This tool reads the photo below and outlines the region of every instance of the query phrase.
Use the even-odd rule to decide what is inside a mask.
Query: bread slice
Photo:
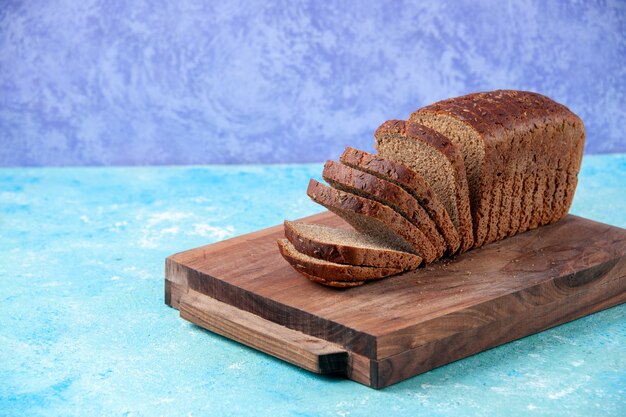
[[[364,234],[353,230],[347,230],[309,223],[284,221],[285,236],[292,244],[298,252],[316,258],[336,263],[364,266],[398,268],[404,270],[414,270],[421,264],[421,258],[416,255],[396,250],[380,243]]]
[[[443,255],[446,249],[445,242],[437,230],[435,225],[426,212],[413,196],[397,185],[365,172],[350,167],[341,163],[328,160],[325,165],[322,176],[334,188],[377,201],[390,207],[403,216],[422,231],[434,247],[437,259]]]
[[[375,131],[375,145],[378,152],[383,157],[394,160],[411,168],[427,179],[430,186],[446,208],[450,217],[458,232],[461,242],[460,251],[464,252],[473,246],[473,232],[468,189],[463,158],[457,147],[444,136],[424,126],[399,120],[392,120],[384,123]]]
[[[448,255],[453,255],[459,249],[460,241],[458,233],[447,211],[437,196],[432,190],[425,179],[415,171],[395,161],[388,159],[353,148],[347,147],[339,160],[344,164],[368,173],[398,185],[413,196],[426,211],[434,222],[438,230],[446,242]]]
[[[433,246],[423,233],[406,219],[391,208],[373,200],[367,199],[348,192],[341,191],[324,185],[311,178],[308,188],[307,194],[315,201],[341,217],[359,231],[369,236],[383,244],[398,250],[418,254],[426,264],[436,259],[436,252]]]
[[[286,239],[281,239],[277,241],[279,249],[282,255],[292,266],[297,271],[304,274],[309,278],[312,276],[328,282],[345,282],[364,281],[382,278],[400,273],[403,269],[395,268],[382,268],[363,266],[358,266],[334,263],[315,258],[298,252],[294,246]]]
[[[476,247],[538,226],[556,221],[565,215],[571,206],[581,162],[585,138],[584,124],[577,116],[564,106],[542,95],[530,92],[506,90],[499,90],[490,92],[478,93],[446,100],[427,106],[413,113],[408,120],[423,124],[445,135],[458,146],[464,157],[472,202],[472,210]]]
[[[325,279],[300,271],[301,274],[311,281],[330,287],[339,288],[349,288],[353,287],[360,286],[366,283],[368,281],[334,281]]]

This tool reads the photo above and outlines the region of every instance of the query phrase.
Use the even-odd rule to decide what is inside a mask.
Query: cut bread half
[[[347,147],[339,159],[344,164],[376,176],[400,186],[414,197],[427,212],[435,224],[446,243],[448,256],[456,253],[460,246],[460,240],[457,230],[444,206],[423,177],[415,171],[400,163],[383,157],[379,155],[371,154],[351,147]]]
[[[427,179],[428,183],[438,197],[442,202],[458,232],[461,242],[460,251],[463,252],[473,247],[473,231],[469,199],[469,194],[463,157],[455,145],[444,136],[424,126],[399,120],[393,120],[383,123],[375,133],[375,145],[378,152],[382,157],[396,161],[407,166]]]
[[[423,208],[413,196],[397,185],[373,175],[334,161],[326,161],[322,176],[330,185],[336,189],[352,193],[362,197],[371,199],[390,207],[400,214],[422,231],[432,244],[435,249],[437,258],[442,257],[446,250],[446,244],[432,220]]]
[[[279,239],[277,243],[282,256],[287,260],[295,270],[306,275],[308,279],[311,275],[327,282],[345,282],[364,281],[382,278],[400,273],[403,269],[395,268],[382,268],[341,264],[326,261],[309,256],[301,253],[286,239]]]
[[[422,261],[419,256],[405,252],[399,251],[381,243],[362,233],[352,230],[348,230],[310,223],[284,221],[285,236],[292,244],[298,252],[316,258],[335,263],[362,266],[397,268],[404,270],[412,270],[417,268]]]
[[[498,90],[447,99],[422,108],[411,115],[408,121],[421,123],[443,134],[456,144],[464,158],[472,203],[472,212],[476,247],[484,244],[556,221],[565,215],[571,205],[581,161],[585,139],[585,129],[581,119],[564,106],[540,94],[522,91]]]
[[[398,250],[418,254],[426,263],[430,263],[437,258],[435,248],[422,232],[405,218],[391,208],[380,203],[348,192],[338,190],[324,185],[311,178],[307,191],[312,200],[322,205],[342,218],[359,231],[369,236],[383,244]]]

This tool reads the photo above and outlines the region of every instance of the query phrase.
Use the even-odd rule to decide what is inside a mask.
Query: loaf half
[[[411,115],[409,121],[423,124],[448,137],[462,152],[466,168],[470,192],[476,247],[481,245],[559,220],[568,212],[573,198],[581,163],[585,138],[585,129],[581,119],[564,106],[540,94],[520,91],[499,90],[490,92],[478,93],[446,100],[424,107]]]
[[[389,207],[373,200],[361,197],[351,193],[338,190],[324,185],[311,178],[307,192],[313,201],[317,202],[344,219],[357,230],[384,244],[399,250],[417,254],[423,259],[425,263],[430,263],[436,259],[436,253],[430,242],[420,230],[401,215]]]
[[[444,136],[424,126],[399,120],[392,120],[384,123],[375,131],[375,145],[378,152],[382,157],[396,161],[416,171],[423,177],[428,179],[428,183],[445,207],[459,235],[461,242],[459,251],[464,252],[473,246],[474,242],[468,187],[463,157],[457,147]]]
[[[402,272],[402,269],[394,268],[381,268],[362,266],[358,266],[334,263],[315,258],[298,252],[294,246],[286,239],[280,239],[277,242],[281,254],[292,266],[297,271],[303,274],[308,278],[315,277],[328,283],[364,281],[378,279],[396,274]]]
[[[412,270],[417,268],[422,261],[419,256],[405,252],[399,251],[381,243],[362,233],[352,230],[347,230],[326,226],[301,222],[284,221],[285,236],[292,244],[298,252],[316,258],[336,263],[363,266],[396,268],[404,270]]]
[[[446,209],[424,178],[415,171],[395,161],[388,159],[353,148],[347,147],[339,160],[344,164],[376,176],[399,186],[412,195],[427,212],[435,224],[446,243],[448,256],[456,253],[460,245],[459,235]]]
[[[446,249],[445,241],[439,233],[434,223],[416,199],[402,188],[390,182],[365,172],[334,161],[327,161],[322,174],[324,179],[335,188],[377,201],[395,210],[423,232],[433,246],[427,250],[434,250],[437,258],[442,257]]]

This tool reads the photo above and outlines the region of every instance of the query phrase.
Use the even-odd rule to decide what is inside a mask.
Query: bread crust
[[[323,264],[317,263],[315,258],[309,257],[298,252],[292,244],[286,239],[281,239],[276,241],[280,252],[284,259],[297,271],[305,274],[309,276],[314,276],[327,281],[363,281],[382,278],[400,273],[403,269],[395,268],[381,268],[349,265],[325,262]]]
[[[354,194],[328,187],[311,178],[307,193],[313,200],[337,214],[360,231],[367,234],[369,232],[362,228],[351,219],[345,216],[344,212],[349,212],[379,221],[392,233],[408,243],[409,247],[422,258],[427,265],[437,259],[435,248],[421,231],[406,219],[391,208],[376,201],[358,196]]]
[[[349,166],[380,177],[401,187],[412,195],[426,211],[434,222],[438,230],[446,242],[448,256],[456,253],[460,245],[460,239],[457,231],[446,209],[423,177],[411,169],[397,162],[347,146],[339,161]]]
[[[298,232],[297,227],[297,223],[285,220],[284,225],[285,237],[291,242],[298,252],[302,253],[309,256],[336,263],[362,266],[398,268],[404,270],[412,270],[418,268],[422,261],[420,257],[416,255],[400,251],[358,247],[336,243],[332,243],[324,242],[307,237]]]
[[[299,272],[305,277],[313,282],[321,284],[329,287],[340,288],[350,288],[360,286],[366,283],[368,281],[336,281],[328,280],[312,275],[308,274],[304,272]]]
[[[414,197],[399,186],[368,173],[350,167],[341,163],[333,161],[327,161],[322,174],[324,179],[335,188],[375,200],[390,207],[403,216],[423,232],[435,249],[437,258],[442,257],[446,250],[445,242],[437,230],[435,225],[424,209]]]

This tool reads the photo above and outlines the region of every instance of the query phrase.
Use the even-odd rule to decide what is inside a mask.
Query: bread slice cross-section
[[[354,230],[348,230],[327,226],[302,222],[296,222],[284,221],[285,236],[292,244],[298,252],[316,258],[335,263],[364,266],[398,268],[404,270],[414,270],[421,264],[421,258],[416,255],[394,249],[377,241],[366,235]]]
[[[430,263],[438,257],[433,245],[421,231],[404,217],[389,207],[376,201],[326,186],[311,178],[307,193],[312,200],[320,204],[341,217],[358,231],[398,250],[405,251],[419,255],[425,263]]]
[[[453,255],[459,249],[460,241],[458,233],[447,211],[436,194],[432,190],[425,179],[415,171],[402,164],[375,154],[371,154],[351,147],[347,147],[339,160],[344,164],[376,176],[393,183],[401,187],[412,195],[427,212],[433,221],[446,243],[448,255]]]
[[[463,252],[473,247],[474,241],[468,188],[463,157],[457,147],[444,136],[424,126],[399,120],[391,120],[382,124],[375,133],[375,146],[378,152],[382,157],[396,161],[414,170],[427,179],[428,183],[445,207],[458,232],[461,242],[460,251]]]
[[[413,196],[397,185],[373,175],[334,161],[326,161],[322,176],[334,188],[356,194],[362,197],[372,199],[392,208],[421,230],[434,246],[438,258],[444,255],[446,248],[446,244],[433,222],[424,209]]]
[[[286,239],[281,239],[277,241],[281,255],[291,264],[294,269],[309,278],[314,277],[318,279],[316,282],[325,283],[340,283],[344,282],[351,283],[383,278],[389,276],[402,272],[402,269],[389,267],[383,268],[363,266],[357,266],[330,262],[315,258],[301,253]]]

